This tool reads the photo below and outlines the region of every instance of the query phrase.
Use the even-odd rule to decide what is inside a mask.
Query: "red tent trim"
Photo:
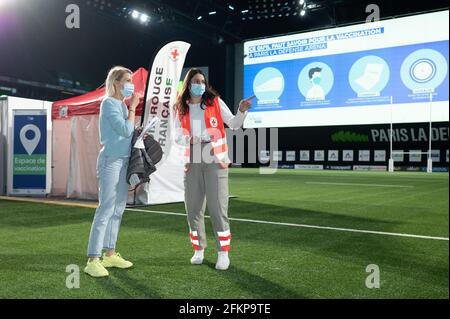
[[[103,87],[90,92],[76,97],[63,100],[57,101],[52,104],[52,120],[57,119],[66,119],[75,116],[97,114],[99,114],[100,109],[100,105],[105,96],[105,88]],[[140,102],[136,110],[136,115],[141,115],[144,102],[144,98],[148,73],[146,69],[141,67],[132,74],[132,81],[135,87],[135,91],[140,97]],[[129,106],[129,99],[124,102]]]

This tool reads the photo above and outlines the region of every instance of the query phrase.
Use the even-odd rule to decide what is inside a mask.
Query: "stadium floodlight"
[[[131,18],[137,19],[140,15],[139,11],[135,10],[133,10],[131,16],[133,17]]]
[[[148,22],[149,18],[149,16],[143,13],[142,13],[140,17],[140,21],[143,23],[144,23]]]
[[[0,0],[0,9],[5,8],[12,4],[13,4],[14,1],[12,0]]]
[[[300,12],[300,15],[303,16],[306,14],[306,10],[302,9]]]

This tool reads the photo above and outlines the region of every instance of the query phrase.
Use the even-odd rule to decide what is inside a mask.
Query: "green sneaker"
[[[133,266],[133,263],[122,258],[120,254],[116,252],[114,255],[108,257],[105,253],[103,254],[102,258],[102,265],[107,268],[108,267],[114,267],[124,269],[129,268]]]
[[[109,275],[109,274],[106,268],[104,267],[99,259],[96,259],[92,261],[88,261],[86,266],[83,271],[93,277],[105,277]]]

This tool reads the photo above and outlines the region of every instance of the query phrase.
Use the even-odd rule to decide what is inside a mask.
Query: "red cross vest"
[[[204,111],[204,117],[206,129],[211,141],[212,151],[216,163],[217,163],[223,168],[228,167],[229,160],[228,157],[228,148],[224,123],[221,114],[219,99],[217,96],[206,108]],[[191,133],[189,112],[183,115],[179,113],[179,117],[185,138],[189,140]],[[190,145],[187,145],[185,152],[186,163],[190,163]]]

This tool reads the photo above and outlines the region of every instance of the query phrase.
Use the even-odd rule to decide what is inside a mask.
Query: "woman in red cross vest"
[[[179,94],[176,105],[176,111],[180,132],[179,140],[184,141],[185,149],[185,206],[188,218],[190,240],[195,252],[191,260],[191,264],[202,264],[204,256],[204,250],[207,246],[204,219],[205,208],[208,207],[216,240],[218,255],[216,269],[223,270],[228,269],[230,262],[228,254],[230,248],[231,236],[228,217],[228,167],[230,163],[225,127],[224,123],[231,129],[235,130],[241,127],[251,103],[253,97],[240,101],[238,112],[234,116],[227,106],[215,91],[209,86],[204,74],[200,69],[190,69],[185,77],[182,90]]]

